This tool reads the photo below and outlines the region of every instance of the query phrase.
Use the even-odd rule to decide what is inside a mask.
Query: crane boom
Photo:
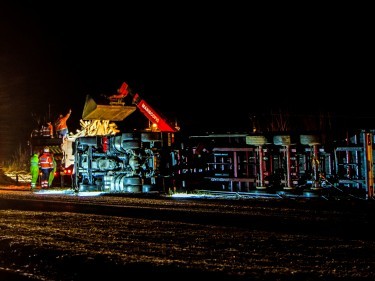
[[[138,94],[135,94],[133,101],[138,108],[152,123],[157,125],[158,129],[163,132],[175,132],[178,130],[172,126],[154,110],[147,102],[140,98]]]
[[[158,129],[162,132],[177,132],[178,130],[173,126],[164,118],[159,114],[156,111],[152,106],[140,97],[138,93],[133,94],[131,90],[128,88],[128,84],[124,81],[121,86],[117,91],[117,94],[109,97],[113,104],[121,104],[123,99],[129,95],[133,98],[133,103],[151,123],[156,125]]]

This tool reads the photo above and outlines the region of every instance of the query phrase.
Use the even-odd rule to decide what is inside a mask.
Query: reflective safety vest
[[[39,158],[39,167],[42,169],[48,169],[53,168],[53,160],[50,154],[48,153],[43,153]]]
[[[60,131],[66,129],[67,129],[67,121],[69,118],[71,114],[70,112],[68,113],[64,116],[60,118],[60,117],[56,120],[54,126],[55,124],[55,127],[56,131]]]
[[[47,126],[42,126],[42,128],[41,132],[43,137],[50,137],[51,135],[51,129]]]
[[[39,165],[39,159],[38,154],[33,154],[30,160],[30,166],[34,167],[38,167]]]

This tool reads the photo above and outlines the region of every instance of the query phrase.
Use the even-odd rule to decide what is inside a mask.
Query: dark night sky
[[[7,5],[3,0],[0,9],[0,96],[1,100],[0,129],[2,135],[7,131],[16,132],[6,137],[2,136],[1,155],[8,153],[10,145],[24,143],[35,124],[35,119],[54,117],[71,109],[73,113],[68,123],[71,130],[78,129],[86,94],[96,96],[113,94],[125,80],[132,89],[169,119],[178,121],[182,129],[190,131],[197,130],[216,131],[251,130],[250,116],[256,115],[260,118],[270,111],[286,111],[297,116],[306,115],[315,116],[322,112],[331,112],[341,118],[359,118],[368,122],[372,117],[367,99],[373,92],[373,87],[368,87],[370,76],[368,71],[367,54],[370,39],[357,27],[368,24],[324,12],[308,14],[303,10],[299,13],[279,13],[279,10],[258,10],[242,7],[213,7],[177,6],[137,7],[101,3],[78,6],[65,1],[42,4],[35,1],[11,1]],[[146,122],[146,118],[136,112],[118,126],[126,128],[138,122]]]

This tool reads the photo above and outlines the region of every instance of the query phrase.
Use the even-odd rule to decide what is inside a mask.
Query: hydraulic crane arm
[[[122,99],[129,95],[133,98],[133,102],[136,106],[146,117],[152,124],[156,124],[158,129],[162,132],[177,132],[178,130],[174,127],[164,118],[159,115],[147,102],[140,98],[139,93],[133,94],[128,88],[128,84],[124,81],[122,85],[117,91],[117,94],[109,97],[110,101],[116,101],[121,103]]]
[[[155,111],[147,102],[141,99],[140,98],[138,94],[136,93],[133,99],[134,103],[137,107],[152,123],[157,125],[158,129],[163,132],[177,132],[177,129],[172,126]]]

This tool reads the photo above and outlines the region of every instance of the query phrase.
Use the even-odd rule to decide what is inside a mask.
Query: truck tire
[[[137,177],[127,177],[123,179],[124,189],[124,191],[132,193],[135,193],[142,192],[142,182],[141,178]]]

